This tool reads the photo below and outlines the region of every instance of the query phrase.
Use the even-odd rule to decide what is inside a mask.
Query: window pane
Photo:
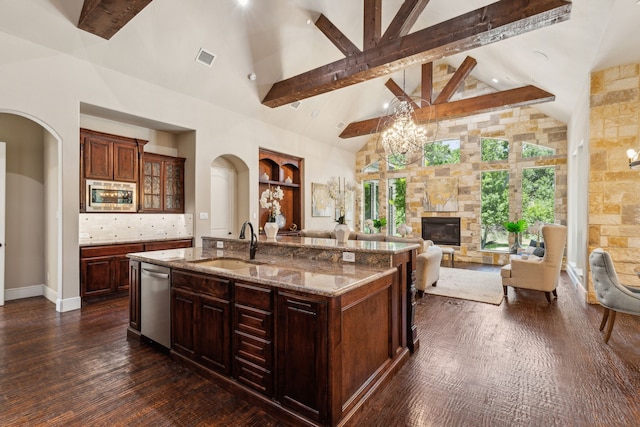
[[[379,211],[378,206],[379,188],[377,179],[370,181],[363,181],[363,223],[369,219],[373,219],[378,218]],[[374,231],[367,228],[369,227],[364,226],[364,232],[372,232]]]
[[[363,173],[370,173],[379,172],[380,170],[380,162],[378,161],[376,161],[364,167],[362,170]]]
[[[393,154],[388,156],[387,160],[388,166],[388,170],[397,170],[404,169],[406,166],[407,161],[406,160],[406,156],[402,154]]]
[[[389,191],[388,204],[387,230],[390,235],[395,235],[397,227],[401,224],[406,223],[406,178],[388,179]]]
[[[482,172],[481,179],[481,249],[501,250],[508,251],[508,235],[502,224],[509,218],[509,173],[505,170],[499,171],[488,171]]]
[[[460,163],[460,140],[444,140],[424,144],[424,166],[432,166],[450,164],[456,164]]]
[[[531,227],[537,220],[546,223],[555,223],[555,167],[542,167],[540,168],[526,168],[523,170],[522,189],[522,205],[523,217]],[[537,236],[526,234],[526,239],[535,239]]]
[[[493,139],[486,138],[481,140],[481,161],[508,160],[509,148],[509,143],[507,140]]]
[[[538,145],[526,143],[523,143],[522,148],[522,157],[524,158],[544,156],[550,156],[555,155],[555,149],[545,147]]]

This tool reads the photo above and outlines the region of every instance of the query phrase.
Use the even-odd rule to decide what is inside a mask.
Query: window
[[[483,138],[481,141],[481,160],[485,161],[508,160],[509,148],[509,142],[506,140],[496,139]]]
[[[363,181],[363,222],[368,219],[374,219],[378,217],[379,208],[378,207],[379,193],[378,180],[372,180],[368,181]],[[365,230],[364,231],[372,232],[373,230]]]
[[[550,156],[555,155],[555,149],[549,148],[543,146],[527,143],[522,143],[522,158],[536,157],[543,156]]]
[[[388,156],[387,160],[388,166],[388,170],[397,170],[404,169],[406,166],[407,162],[406,155],[402,154],[393,154]]]
[[[388,180],[388,209],[387,226],[389,235],[395,235],[397,226],[406,222],[406,178],[396,178]]]
[[[522,207],[523,217],[531,227],[537,221],[541,221],[545,223],[555,223],[555,167],[540,167],[538,168],[527,168],[523,169],[522,189]],[[525,235],[526,238],[535,238],[538,236]]]
[[[379,172],[380,170],[380,162],[378,161],[376,161],[364,167],[362,170],[363,173],[372,173]]]
[[[508,235],[502,224],[509,219],[509,173],[506,169],[497,171],[486,171],[481,173],[481,249],[508,251]]]
[[[460,140],[444,140],[424,144],[424,159],[423,166],[433,166],[449,164],[456,164],[460,163]]]

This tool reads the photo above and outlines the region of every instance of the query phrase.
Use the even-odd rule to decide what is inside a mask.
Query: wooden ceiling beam
[[[468,55],[447,83],[434,102],[434,104],[439,104],[447,102],[464,81],[477,64],[477,61]]]
[[[389,25],[389,26],[379,41],[384,42],[407,35],[429,2],[431,0],[405,0]]]
[[[85,0],[81,12],[77,27],[83,30],[108,40],[128,23],[132,19],[149,4],[153,0]]]
[[[555,100],[555,95],[534,86],[529,85],[524,87],[449,102],[422,108],[415,110],[417,122],[434,119],[440,121],[495,111],[499,109],[521,107]],[[381,117],[350,123],[339,136],[343,138],[348,138],[373,134],[378,130],[378,125]],[[433,116],[431,108],[435,108],[435,116]]]
[[[364,27],[363,42],[363,50],[371,49],[378,45],[381,36],[382,20],[382,8],[381,4],[382,0],[364,0],[364,22],[363,29]]]
[[[270,107],[277,107],[386,75],[405,68],[410,65],[432,61],[564,21],[569,19],[572,3],[564,0],[501,0],[484,7],[430,27],[387,42],[381,43],[374,47],[307,72],[275,83],[261,102]]]
[[[429,62],[422,65],[421,70],[421,99],[432,105],[433,80],[433,63]]]
[[[315,23],[316,26],[345,56],[350,56],[361,52],[359,48],[354,44],[325,16],[321,14]]]
[[[394,96],[400,100],[405,100],[409,102],[414,110],[421,108],[412,100],[411,96],[406,93],[393,79],[388,79],[385,85],[394,95]]]

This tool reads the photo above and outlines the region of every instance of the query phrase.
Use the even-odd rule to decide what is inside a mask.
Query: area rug
[[[436,286],[428,286],[424,294],[444,296],[453,298],[469,300],[496,305],[500,305],[503,299],[503,291],[500,274],[499,272],[488,272],[454,268],[440,267],[440,277]]]

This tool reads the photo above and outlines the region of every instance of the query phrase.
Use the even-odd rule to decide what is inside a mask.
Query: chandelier
[[[378,135],[376,151],[380,157],[396,166],[406,165],[421,160],[425,143],[433,141],[438,127],[429,125],[436,124],[435,111],[427,101],[418,97],[404,96],[395,97],[391,100],[384,116],[379,119],[377,130]],[[416,108],[420,108],[420,121],[416,114]],[[427,132],[426,126],[430,126],[430,132]]]

